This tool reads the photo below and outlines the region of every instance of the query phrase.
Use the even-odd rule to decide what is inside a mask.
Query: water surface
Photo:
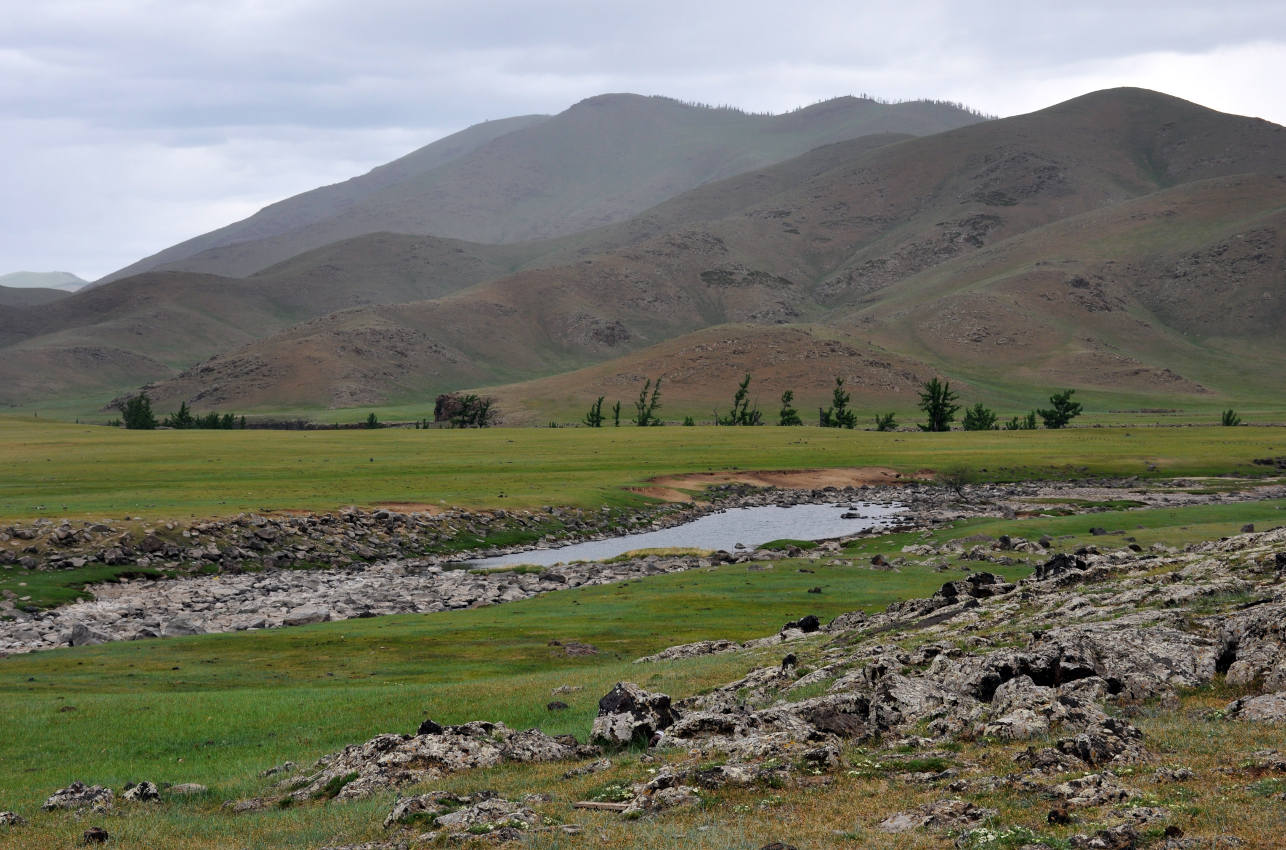
[[[491,567],[527,564],[545,566],[576,561],[602,561],[633,550],[657,548],[694,548],[712,550],[733,550],[739,543],[749,548],[777,539],[818,540],[849,535],[887,525],[904,509],[899,505],[847,502],[839,504],[811,504],[786,507],[770,506],[730,509],[669,528],[570,545],[553,549],[539,549],[471,562],[476,567]],[[858,518],[843,518],[844,514],[856,514]]]

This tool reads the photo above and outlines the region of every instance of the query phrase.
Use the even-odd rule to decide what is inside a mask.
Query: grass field
[[[201,517],[251,511],[294,509],[322,510],[387,502],[487,508],[641,503],[645,499],[624,489],[655,476],[715,470],[762,470],[868,466],[890,467],[908,476],[927,469],[968,468],[982,481],[1097,476],[1262,475],[1268,470],[1253,459],[1286,455],[1286,429],[1269,427],[1086,428],[1024,432],[881,433],[813,428],[719,428],[495,429],[472,431],[387,429],[343,431],[131,431],[0,417],[0,518],[145,516],[150,519]]]
[[[311,847],[379,838],[392,794],[350,804],[314,805],[233,817],[219,810],[223,800],[262,793],[270,783],[257,772],[286,760],[302,763],[384,731],[411,731],[426,714],[441,722],[487,719],[585,736],[599,696],[623,678],[679,697],[735,678],[757,663],[774,663],[776,657],[717,656],[638,668],[630,660],[673,644],[702,639],[759,637],[808,612],[828,617],[932,592],[947,577],[921,565],[890,573],[865,569],[874,553],[897,558],[903,545],[924,539],[905,533],[864,541],[822,561],[782,561],[763,571],[735,565],[565,592],[485,609],[340,622],[274,631],[113,644],[0,658],[0,805],[33,819],[31,826],[0,834],[0,847],[71,847],[88,823],[72,816],[36,812],[46,795],[75,779],[120,787],[131,781],[201,782],[210,792],[147,809],[125,808],[105,821],[118,847]],[[1010,480],[1045,477],[1266,475],[1254,458],[1286,456],[1286,430],[1271,428],[1088,428],[1063,431],[924,434],[832,431],[813,428],[501,429],[486,431],[136,432],[0,418],[0,517],[11,521],[42,516],[185,518],[267,509],[318,509],[394,502],[477,507],[625,504],[643,501],[625,488],[659,475],[716,470],[882,466],[910,475],[926,470],[966,469],[981,479]],[[821,846],[890,789],[881,777],[843,776],[809,802],[747,793],[724,801],[741,814],[709,810],[640,826],[637,847],[757,848],[788,823]],[[984,535],[1050,536],[1058,546],[1182,543],[1234,533],[1247,521],[1264,528],[1279,525],[1286,503],[1270,501],[1003,520],[969,520],[932,533],[933,540]],[[556,767],[516,766],[451,779],[452,789],[551,787],[561,782]],[[572,708],[557,714],[545,710],[552,688],[568,683],[584,688],[563,698]],[[568,658],[552,641],[593,643],[599,655]],[[607,814],[582,819],[611,837],[621,826]],[[546,837],[533,847],[587,846]],[[888,846],[933,846],[912,835]],[[1197,694],[1189,699],[1215,707],[1221,696]],[[1001,570],[1014,579],[1028,570],[1018,563]],[[573,782],[577,794],[603,778]],[[638,771],[629,754],[617,768]],[[1174,721],[1158,717],[1159,735]]]
[[[112,644],[0,658],[0,805],[34,818],[32,826],[7,836],[15,847],[70,846],[87,823],[68,815],[36,815],[44,796],[75,779],[121,787],[129,781],[198,782],[210,786],[208,794],[114,815],[106,823],[121,847],[316,847],[327,842],[375,839],[392,794],[357,803],[268,811],[234,818],[218,810],[224,799],[262,793],[269,783],[256,773],[288,759],[304,765],[318,755],[387,731],[411,731],[426,714],[441,722],[487,719],[585,736],[600,696],[622,679],[679,696],[734,679],[756,663],[773,663],[781,650],[755,658],[720,656],[639,667],[631,659],[676,643],[719,637],[745,639],[773,633],[784,621],[812,612],[825,619],[853,609],[876,610],[897,599],[928,594],[948,577],[918,565],[887,573],[864,568],[874,553],[897,558],[904,544],[1005,533],[1030,538],[1049,534],[1061,549],[1091,543],[1122,546],[1123,537],[1091,536],[1090,526],[1123,531],[1141,542],[1177,543],[1235,532],[1243,521],[1280,525],[1282,501],[1022,519],[966,521],[930,534],[903,533],[860,541],[835,558],[804,562],[787,560],[760,571],[734,565],[552,594],[516,603],[466,611],[357,620],[263,632]],[[451,779],[452,788],[524,786],[557,780],[551,768],[520,766]],[[752,847],[750,843],[691,845],[657,825],[647,827],[649,846]],[[553,688],[568,683],[584,688],[561,698],[572,707],[556,715],[544,709]],[[598,656],[568,657],[549,641],[584,641],[600,648]],[[725,843],[743,821],[735,819],[721,825]],[[1014,579],[1029,569],[1018,563],[999,570]],[[768,826],[746,818],[747,837]]]

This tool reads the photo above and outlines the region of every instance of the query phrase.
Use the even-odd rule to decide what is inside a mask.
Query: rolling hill
[[[163,270],[121,279],[46,306],[0,309],[0,400],[17,401],[41,392],[89,392],[97,369],[105,401],[134,378],[163,406],[186,400],[203,409],[321,408],[431,400],[439,391],[490,386],[509,422],[542,422],[582,409],[599,394],[628,401],[644,378],[665,374],[672,411],[707,413],[750,370],[765,407],[784,389],[794,389],[805,412],[826,399],[835,374],[845,376],[858,404],[911,406],[918,381],[942,373],[991,403],[1027,404],[1035,387],[1076,386],[1108,395],[1198,400],[1245,399],[1284,390],[1286,129],[1263,121],[1228,115],[1155,92],[1114,88],[1032,113],[924,135],[889,132],[831,142],[784,161],[705,181],[632,217],[550,239],[485,244],[383,231],[330,241],[242,278]],[[430,170],[438,176],[536,134],[602,120],[597,142],[621,138],[609,113],[643,107],[669,115],[662,135],[692,135],[693,107],[661,99],[608,96],[482,142]],[[771,119],[790,144],[807,128],[839,125],[867,102],[841,100]],[[319,226],[205,249],[200,258],[244,257],[248,247]],[[646,183],[660,171],[643,151],[614,162]],[[730,125],[749,126],[768,117],[708,109]],[[410,178],[369,192],[383,203],[420,179]],[[570,186],[556,203],[590,202],[586,186]],[[557,181],[518,155],[527,175]],[[364,203],[357,200],[325,222],[344,220]],[[738,166],[707,162],[706,177]]]
[[[1039,112],[860,150],[840,146],[815,153],[769,196],[747,193],[743,208],[557,265],[530,269],[435,300],[346,311],[322,317],[208,361],[152,388],[157,397],[245,407],[278,401],[323,407],[424,397],[444,389],[497,384],[519,409],[542,408],[533,399],[566,396],[568,408],[593,398],[609,386],[679,369],[714,334],[745,341],[733,368],[702,370],[690,395],[721,399],[735,374],[766,369],[757,356],[765,327],[795,326],[795,334],[777,338],[782,361],[816,360],[817,339],[832,339],[849,348],[850,385],[871,404],[901,397],[918,379],[942,372],[1004,398],[1017,385],[1065,384],[1142,394],[1201,396],[1282,388],[1282,212],[1286,207],[1286,131],[1272,124],[1218,113],[1165,95],[1130,89],[1096,93]],[[746,187],[743,178],[676,198],[669,206],[727,212],[709,193]],[[837,373],[821,367],[795,388],[819,396]],[[551,376],[580,369],[575,392]],[[635,232],[654,232],[655,210],[633,225]]]
[[[105,282],[148,270],[183,270],[233,276],[246,276],[310,249],[357,236],[384,231],[492,243],[511,243],[561,236],[625,219],[696,186],[797,156],[820,145],[880,133],[927,134],[979,122],[982,117],[951,104],[924,102],[889,104],[849,96],[781,115],[760,115],[686,104],[667,98],[613,93],[584,100],[556,116],[529,116],[476,125],[358,178],[281,201],[245,220],[170,248],[103,278]]]

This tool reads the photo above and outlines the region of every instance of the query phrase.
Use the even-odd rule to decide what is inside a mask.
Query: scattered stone
[[[132,783],[126,786],[122,795],[123,800],[134,802],[159,802],[161,795],[156,785],[148,780],[136,784]]]
[[[1228,704],[1224,711],[1226,718],[1254,722],[1286,724],[1286,691],[1240,698]]]
[[[565,779],[569,779],[605,771],[611,769],[613,763],[608,759],[601,759],[566,771],[561,777]]]
[[[0,811],[0,826],[9,827],[17,827],[27,825],[27,820],[11,811]]]
[[[298,766],[292,761],[288,761],[281,764],[266,769],[257,774],[261,777],[267,777],[293,771]]]
[[[878,824],[878,828],[885,832],[894,833],[905,832],[920,828],[938,831],[965,829],[971,827],[996,814],[996,810],[981,808],[972,803],[957,799],[947,799],[923,805],[914,809],[896,813]]]
[[[474,721],[463,725],[442,727],[440,732],[413,736],[393,734],[380,735],[368,741],[322,757],[300,787],[293,789],[289,796],[299,801],[317,798],[353,799],[367,796],[375,791],[436,779],[451,773],[508,762],[546,762],[575,758],[587,752],[572,740],[557,739],[535,729],[517,732],[500,723]]]
[[[106,843],[110,837],[107,831],[101,827],[95,826],[83,832],[80,843],[83,845],[98,844]]]
[[[670,697],[666,694],[646,692],[636,684],[618,682],[610,692],[600,699],[598,714],[593,723],[590,740],[608,746],[626,746],[632,743],[644,743],[650,740],[654,734],[669,727],[679,718],[671,705]]]
[[[792,629],[797,629],[802,632],[807,633],[817,632],[820,628],[820,622],[817,616],[811,614],[794,621],[788,622],[782,627],[782,631],[786,631]]]
[[[574,657],[582,657],[595,655],[599,652],[598,648],[590,644],[573,641],[569,641],[562,646],[566,655]]]
[[[567,710],[571,707],[565,702],[558,700],[547,703],[546,708],[549,712],[563,711]]]
[[[206,786],[196,783],[180,783],[170,786],[165,789],[167,794],[173,796],[195,796],[206,792],[209,790]]]
[[[43,802],[42,809],[49,811],[57,809],[103,811],[111,810],[115,797],[111,789],[99,785],[87,786],[78,780],[57,791]]]

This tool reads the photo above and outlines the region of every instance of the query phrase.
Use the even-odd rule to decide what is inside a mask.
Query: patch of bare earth
[[[867,485],[891,485],[907,480],[902,474],[892,468],[880,467],[854,467],[817,469],[749,471],[731,470],[663,476],[650,479],[645,486],[629,488],[632,492],[669,502],[688,501],[701,501],[696,495],[708,487],[729,484],[743,484],[760,487],[771,487],[785,489],[811,489],[855,487]]]

